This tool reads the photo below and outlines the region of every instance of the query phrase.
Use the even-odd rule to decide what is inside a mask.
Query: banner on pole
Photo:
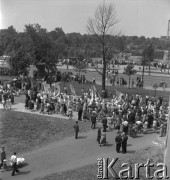
[[[97,99],[97,98],[101,99],[101,98],[98,92],[97,91],[96,86],[95,88],[94,84],[92,88],[95,99]]]
[[[72,84],[69,84],[71,92],[73,96],[76,96],[76,92]]]
[[[118,99],[121,99],[122,97],[122,95],[124,95],[122,92],[116,89],[116,95]]]
[[[61,92],[61,89],[59,83],[54,83],[53,85],[55,94],[58,96]]]

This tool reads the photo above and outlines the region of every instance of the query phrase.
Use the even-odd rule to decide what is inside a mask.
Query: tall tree
[[[100,45],[103,62],[103,67],[102,72],[98,71],[102,76],[102,90],[105,91],[105,83],[106,75],[107,65],[109,62],[108,58],[107,60],[107,55],[112,47],[111,45],[107,43],[108,37],[107,35],[115,33],[114,31],[115,26],[118,22],[116,11],[114,4],[106,4],[104,0],[104,2],[98,6],[94,14],[94,17],[88,19],[87,28],[88,33],[95,35],[95,39],[96,37]]]
[[[9,62],[11,69],[12,76],[13,75],[17,76],[22,75],[27,75],[29,70],[29,67],[31,59],[31,47],[32,43],[30,38],[29,37],[26,33],[19,33],[11,43],[8,47],[6,51],[6,53],[10,56],[10,60]]]
[[[132,64],[128,64],[126,68],[125,66],[124,73],[125,74],[129,77],[129,89],[130,87],[130,81],[131,75],[133,75],[137,73],[138,72],[134,69],[134,65]]]
[[[36,65],[41,62],[41,63],[45,63],[48,75],[51,73],[55,72],[56,68],[57,58],[58,60],[58,54],[59,54],[57,50],[55,41],[52,38],[47,32],[46,29],[41,28],[41,26],[37,24],[33,24],[35,25],[30,24],[25,26],[25,32],[29,35],[33,42],[33,48],[32,46],[33,51],[32,55],[33,59],[32,63],[35,65]]]
[[[81,75],[81,72],[84,72],[85,74],[87,66],[87,62],[86,62],[84,54],[80,53],[78,56],[78,60],[77,61],[73,66],[75,71],[78,72],[79,76]]]
[[[149,76],[150,74],[150,70],[151,62],[153,62],[154,58],[154,48],[152,43],[149,44],[149,46],[148,44],[144,50],[143,55],[145,63],[146,64],[147,63],[149,67]]]

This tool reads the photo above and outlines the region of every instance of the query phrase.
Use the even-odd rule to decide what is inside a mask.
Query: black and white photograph
[[[169,127],[170,117],[170,0],[0,0],[0,151],[1,155],[0,168],[0,180],[93,180],[106,179],[110,180],[121,179],[138,179],[142,180],[157,179],[170,179],[170,131]]]

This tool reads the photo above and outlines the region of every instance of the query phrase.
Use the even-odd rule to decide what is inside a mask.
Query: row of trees
[[[64,59],[70,57],[78,57],[77,67],[82,66],[81,62],[82,62],[84,58],[102,57],[103,68],[101,72],[96,69],[102,76],[102,89],[105,90],[105,85],[106,73],[108,69],[109,62],[114,56],[120,52],[125,52],[138,53],[143,55],[143,67],[148,64],[149,66],[153,60],[154,56],[154,49],[166,49],[170,48],[170,42],[166,41],[162,41],[158,38],[145,38],[144,36],[140,37],[134,36],[130,37],[124,36],[120,36],[120,33],[115,31],[118,20],[114,4],[107,4],[104,2],[97,7],[93,17],[89,18],[87,25],[87,30],[88,34],[81,35],[80,33],[71,33],[65,34],[62,28],[56,28],[49,32],[38,24],[33,24],[25,25],[24,32],[16,32],[13,26],[9,27],[8,29],[0,30],[0,55],[10,55],[10,62],[12,69],[14,75],[26,74],[28,73],[30,64],[36,65],[39,63],[44,63],[48,72],[55,73],[56,71],[56,64],[59,59]]]

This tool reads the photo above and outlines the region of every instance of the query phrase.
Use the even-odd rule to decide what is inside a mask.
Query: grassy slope
[[[62,138],[74,135],[73,127],[75,123],[76,122],[62,119],[58,119],[50,117],[44,116],[33,115],[26,113],[10,111],[6,111],[0,110],[0,145],[4,145],[6,147],[7,155],[8,153],[12,153],[15,151],[19,153],[29,151],[37,147],[39,147],[51,142],[59,140],[63,139]],[[90,124],[88,123],[81,123],[80,121],[80,125],[81,131],[86,131],[90,129]]]
[[[134,164],[137,163],[142,163],[146,164],[148,158],[155,164],[156,164],[163,161],[163,151],[160,147],[156,146],[152,147],[148,147],[140,150],[132,154],[127,154],[129,155],[120,158],[116,163],[113,168],[117,173],[121,170],[125,169],[126,168],[121,168],[122,163],[128,163],[132,165],[132,170],[134,170]],[[81,168],[64,172],[47,176],[43,178],[38,178],[35,180],[81,180],[97,180],[97,161],[96,164],[89,165]],[[140,172],[140,179],[146,179],[145,173],[145,169],[141,167]],[[150,172],[152,176],[153,174],[156,169],[157,168],[151,168],[151,170]],[[109,176],[109,179],[115,180],[109,174],[110,178]]]

